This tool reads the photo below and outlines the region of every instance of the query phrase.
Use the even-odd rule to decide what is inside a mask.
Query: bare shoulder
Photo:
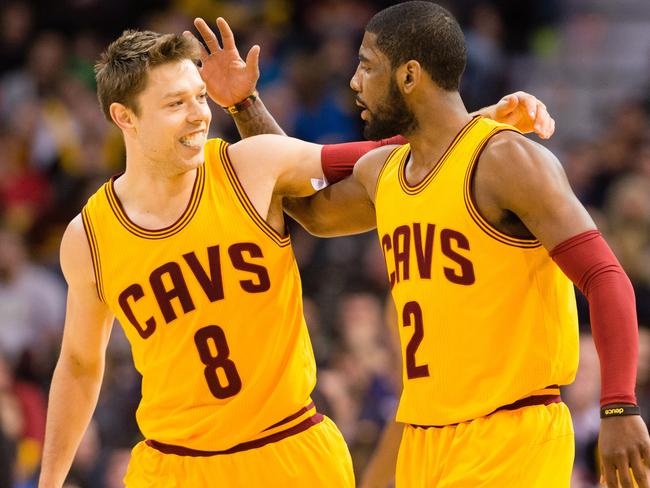
[[[489,192],[499,195],[523,195],[528,194],[530,198],[537,192],[546,187],[555,187],[564,191],[569,189],[564,170],[561,164],[552,152],[540,144],[527,138],[521,134],[509,131],[504,131],[494,136],[488,143],[480,158],[475,177],[476,188],[482,192]]]
[[[372,150],[362,156],[355,165],[353,171],[354,176],[366,189],[373,201],[375,198],[375,191],[379,175],[389,156],[397,146],[393,145],[387,145]]]
[[[63,273],[69,285],[78,284],[94,284],[95,278],[94,278],[92,258],[84,225],[81,214],[78,214],[68,225],[63,235],[60,248],[60,262]]]
[[[492,170],[505,177],[513,176],[531,171],[549,171],[561,169],[561,165],[552,152],[540,144],[518,133],[510,131],[503,131],[494,136],[488,143],[480,158],[480,164]]]

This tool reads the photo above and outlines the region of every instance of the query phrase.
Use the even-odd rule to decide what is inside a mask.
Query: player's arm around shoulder
[[[81,438],[89,422],[96,404],[104,369],[104,356],[110,333],[113,317],[107,306],[99,300],[95,286],[92,260],[81,217],[77,216],[67,228],[62,239],[60,255],[61,266],[68,285],[68,294],[64,332],[60,356],[53,376],[49,398],[45,441],[39,488],[62,486]],[[70,415],[70,405],[74,405],[74,414]]]
[[[374,229],[376,225],[376,219],[374,203],[375,191],[379,174],[388,156],[395,146],[384,146],[367,153],[360,158],[354,167],[352,175],[333,185],[327,187],[307,198],[295,198],[285,199],[284,206],[286,211],[309,232],[317,236],[328,237],[361,233]]]
[[[489,202],[500,209],[514,213],[547,250],[551,250],[560,243],[578,234],[595,228],[595,224],[572,190],[561,163],[550,151],[541,145],[515,132],[505,131],[494,136],[488,143],[480,159],[476,172],[474,185],[477,199]]]
[[[239,176],[252,180],[265,181],[273,184],[274,194],[281,196],[297,197],[311,195],[316,191],[312,183],[312,179],[323,179],[323,173],[321,163],[321,145],[307,142],[289,137],[271,134],[264,134],[247,138],[230,146],[228,151],[231,160]]]

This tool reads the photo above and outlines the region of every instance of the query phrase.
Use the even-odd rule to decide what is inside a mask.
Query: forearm
[[[390,145],[402,145],[407,143],[407,140],[401,136],[397,136],[390,138],[377,141],[363,141],[333,144],[323,145],[321,153],[321,162],[325,178],[330,185],[342,180],[352,174],[354,166],[360,158],[370,151],[383,146]]]
[[[336,234],[328,234],[326,227],[318,216],[315,203],[316,195],[309,197],[298,197],[294,198],[288,197],[283,200],[283,209],[288,215],[302,226],[306,231],[315,236],[320,237],[325,237],[336,236]]]
[[[366,468],[361,484],[361,488],[385,488],[394,480],[395,476],[396,462],[403,431],[403,424],[392,420],[385,426],[378,446],[375,450]]]
[[[265,106],[261,99],[257,98],[258,99],[247,108],[232,115],[234,121],[237,127],[239,133],[242,139],[256,135],[265,134],[269,134],[286,135]]]
[[[328,187],[309,197],[295,198],[285,198],[283,202],[284,211],[295,220],[306,230],[311,234],[318,237],[334,237],[358,234],[373,230],[376,226],[373,213],[369,216],[353,214],[355,208],[350,208],[351,211],[346,213],[345,205],[337,205],[329,202],[337,199],[328,197],[332,187]]]
[[[46,430],[39,484],[39,488],[58,488],[62,487],[73,461],[75,454],[91,418],[98,399],[103,373],[103,364],[93,371],[81,374],[67,361],[60,360],[54,373],[49,396]],[[71,414],[71,406],[74,406],[74,414]]]
[[[598,231],[588,231],[572,238],[559,245],[551,252],[551,256],[564,272],[578,287],[587,298],[589,303],[592,332],[600,360],[601,370],[601,406],[616,403],[636,403],[635,392],[638,346],[638,335],[634,291],[628,278]]]

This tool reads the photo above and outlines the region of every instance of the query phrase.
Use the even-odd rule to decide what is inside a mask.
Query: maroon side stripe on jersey
[[[309,404],[298,411],[294,414],[289,416],[273,425],[263,430],[263,432],[273,429],[289,422],[299,417],[305,413],[315,407],[314,402],[310,402]]]
[[[504,410],[514,410],[525,407],[529,406],[540,405],[549,405],[553,403],[560,403],[561,399],[560,395],[540,395],[538,396],[532,396],[521,399],[508,405],[502,406],[496,409],[493,413]]]
[[[516,410],[525,407],[539,405],[549,405],[555,403],[559,403],[562,401],[560,395],[554,395],[534,395],[520,399],[510,404],[499,407],[489,414],[485,415],[488,416],[500,411],[505,410]],[[447,425],[442,425],[430,426],[426,425],[408,424],[413,427],[426,429],[429,428],[436,428],[447,427]],[[556,385],[553,385],[546,388],[547,389],[560,388]],[[457,424],[448,424],[451,425],[459,425]]]
[[[296,425],[290,428],[262,438],[242,443],[226,450],[218,451],[204,451],[192,449],[174,445],[166,444],[153,440],[146,440],[145,443],[149,446],[165,454],[172,454],[181,456],[200,457],[205,457],[219,455],[231,454],[261,447],[265,445],[279,441],[302,432],[319,423],[324,419],[323,415],[319,413],[315,414]]]

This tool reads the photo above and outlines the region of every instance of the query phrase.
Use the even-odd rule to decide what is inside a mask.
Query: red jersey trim
[[[434,178],[438,174],[451,153],[462,139],[476,124],[481,119],[481,115],[475,115],[460,131],[454,138],[436,164],[418,184],[412,186],[407,182],[405,173],[406,169],[406,165],[410,151],[407,152],[401,162],[398,171],[398,177],[400,185],[403,191],[410,195],[415,195],[423,191]]]
[[[480,214],[471,190],[473,175],[477,164],[483,151],[492,137],[500,132],[509,131],[517,132],[512,129],[496,127],[489,133],[477,147],[472,157],[466,173],[464,187],[464,199],[466,208],[471,218],[484,233],[493,239],[510,246],[528,249],[537,248],[541,246],[540,240],[535,239],[526,239],[518,238],[505,234],[494,227]]]
[[[93,263],[93,267],[98,297],[102,302],[106,302],[103,289],[103,283],[101,269],[101,262],[99,254],[99,249],[93,226],[87,209],[85,206],[82,210],[82,218],[84,229],[88,242]]]
[[[537,391],[532,393],[527,397],[518,400],[512,403],[497,408],[493,411],[481,418],[489,416],[500,411],[506,410],[511,411],[526,407],[540,405],[548,405],[561,402],[560,390],[558,385],[547,386],[544,390]],[[438,428],[447,427],[447,425],[438,425],[434,426],[411,424],[407,424],[413,427],[426,429],[431,428]],[[458,425],[458,423],[454,424],[448,424],[451,425]]]
[[[378,175],[375,187],[374,201],[376,202],[376,197],[379,186],[383,175],[389,164],[392,160],[399,149],[404,146],[400,146],[393,149],[386,159]]]
[[[276,244],[280,247],[287,247],[290,243],[290,235],[282,236],[261,217],[248,197],[235,171],[228,154],[227,149],[229,144],[224,141],[220,141],[219,149],[220,159],[227,176],[233,188],[238,199],[246,212],[256,225]]]
[[[206,457],[220,455],[226,455],[253,449],[259,448],[268,444],[277,442],[294,435],[298,434],[323,421],[324,416],[316,411],[314,414],[306,418],[300,422],[284,430],[250,441],[244,442],[225,450],[217,451],[206,451],[193,449],[180,446],[162,443],[154,440],[146,440],[145,443],[149,446],[165,454],[172,454],[181,456],[200,457]],[[307,407],[277,424],[264,430],[269,430],[274,427],[290,421],[293,417],[302,415]],[[313,402],[310,407],[313,408]]]
[[[129,232],[136,236],[141,238],[157,240],[169,237],[181,231],[191,220],[197,211],[201,198],[205,184],[205,165],[203,164],[197,168],[197,172],[191,196],[187,206],[183,213],[175,223],[162,229],[153,230],[144,228],[139,226],[130,220],[125,211],[114,190],[114,182],[117,177],[113,177],[105,186],[105,191],[109,205],[117,219]]]

